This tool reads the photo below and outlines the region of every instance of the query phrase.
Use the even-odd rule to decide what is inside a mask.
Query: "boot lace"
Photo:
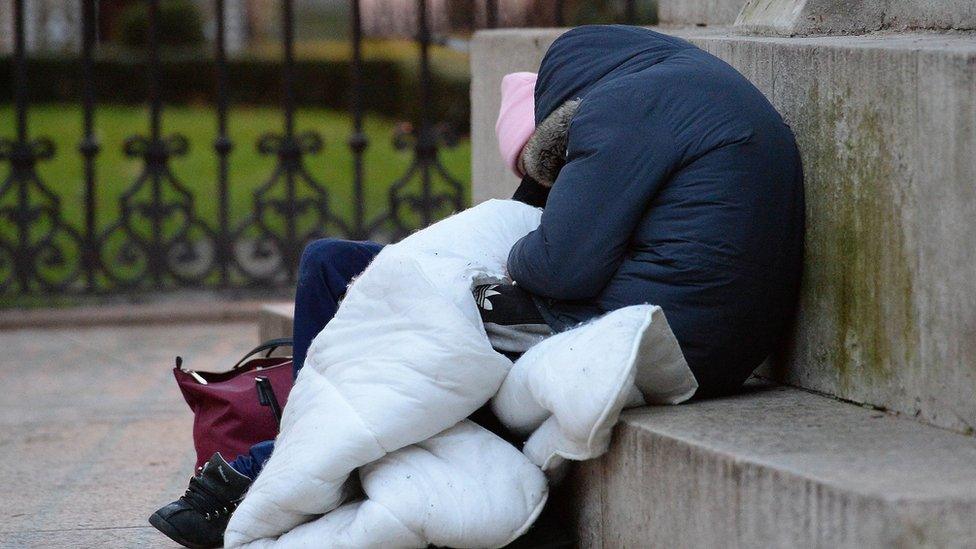
[[[228,500],[211,490],[197,476],[190,479],[189,485],[185,493],[180,499],[186,503],[196,511],[205,517],[205,520],[209,521],[222,515],[230,515],[237,506],[239,502]]]

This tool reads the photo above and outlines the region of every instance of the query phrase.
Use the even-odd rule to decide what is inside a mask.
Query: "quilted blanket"
[[[541,211],[517,202],[493,200],[461,212],[384,249],[350,287],[335,317],[313,342],[286,406],[274,452],[233,516],[224,537],[228,547],[272,547],[502,547],[528,530],[546,502],[549,480],[558,477],[562,462],[596,457],[608,448],[612,428],[624,406],[680,403],[698,388],[659,306],[631,306],[543,341],[514,363],[491,348],[470,290],[474,285],[506,279],[506,256],[516,241],[539,225]],[[528,438],[522,451],[465,418],[490,400],[495,413],[509,428]]]

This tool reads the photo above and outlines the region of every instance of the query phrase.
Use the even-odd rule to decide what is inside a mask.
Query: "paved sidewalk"
[[[0,547],[174,547],[145,521],[152,511],[182,494],[193,468],[191,417],[171,374],[174,355],[181,354],[190,366],[201,369],[225,368],[257,342],[256,327],[253,323],[224,323],[63,329],[0,330]]]

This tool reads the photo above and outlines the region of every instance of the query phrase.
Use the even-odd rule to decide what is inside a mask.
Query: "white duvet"
[[[314,340],[285,410],[275,451],[231,519],[225,535],[226,546],[272,547],[501,547],[516,539],[532,525],[545,503],[548,492],[546,474],[556,479],[563,461],[599,457],[609,446],[611,430],[624,406],[680,403],[698,389],[660,308],[652,305],[627,307],[539,343],[514,364],[491,348],[470,290],[476,284],[504,279],[507,254],[515,242],[539,225],[541,211],[518,202],[493,200],[459,213],[382,250],[365,272],[351,285],[334,319]],[[490,400],[495,413],[507,427],[527,439],[522,451],[465,418]]]

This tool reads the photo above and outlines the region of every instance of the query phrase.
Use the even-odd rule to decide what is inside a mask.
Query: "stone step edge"
[[[576,465],[557,497],[563,512],[577,528],[582,546],[607,547],[658,546],[878,547],[895,546],[971,546],[976,543],[976,466],[976,438],[792,388],[751,382],[745,394],[669,407],[644,408],[625,412],[606,456]]]
[[[116,326],[216,322],[254,322],[259,318],[266,302],[258,300],[232,300],[212,298],[193,299],[180,297],[179,299],[145,303],[112,304],[30,309],[17,308],[0,310],[0,330],[37,329],[101,326]]]

